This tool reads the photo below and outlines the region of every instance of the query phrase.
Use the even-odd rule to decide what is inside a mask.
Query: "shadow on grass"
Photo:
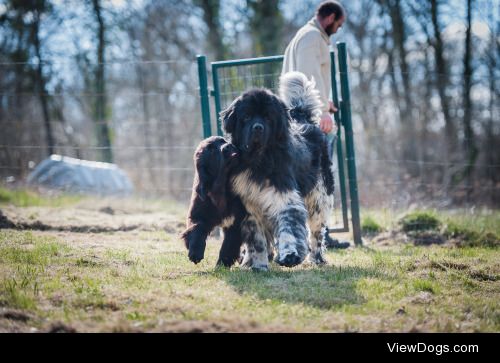
[[[359,295],[357,287],[358,281],[365,278],[388,279],[384,274],[372,268],[327,266],[319,267],[313,267],[309,270],[283,270],[279,267],[273,265],[270,272],[253,272],[248,270],[234,269],[230,270],[222,268],[214,271],[215,276],[229,283],[239,293],[243,295],[253,295],[263,300],[270,300],[278,303],[303,304],[322,309],[336,310],[348,305],[356,305],[366,303],[364,297]]]

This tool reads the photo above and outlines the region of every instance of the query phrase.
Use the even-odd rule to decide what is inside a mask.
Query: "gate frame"
[[[351,212],[351,219],[354,243],[358,246],[362,245],[356,166],[354,146],[354,136],[352,126],[350,94],[347,59],[347,51],[345,42],[337,42],[339,73],[342,99],[339,101],[337,86],[335,59],[335,52],[330,50],[332,81],[332,101],[340,110],[333,115],[338,128],[337,133],[337,157],[343,221],[343,228],[330,228],[329,232],[348,232],[349,228],[347,198],[346,194],[344,162],[347,162],[347,166]],[[219,116],[221,109],[218,69],[226,67],[267,63],[283,61],[283,56],[276,56],[212,62],[211,66],[213,83],[213,88],[209,93],[206,60],[205,55],[197,55],[200,90],[201,108],[204,138],[210,137],[212,133],[211,127],[210,104],[209,95],[214,97],[214,102],[216,114],[216,122],[217,134],[222,136],[221,120]],[[341,126],[344,126],[346,158],[343,157],[342,133]]]

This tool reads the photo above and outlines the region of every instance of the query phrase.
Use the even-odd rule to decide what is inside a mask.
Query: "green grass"
[[[362,234],[366,236],[375,235],[382,232],[384,230],[383,229],[379,224],[373,217],[369,216],[364,216],[361,222],[361,228]]]
[[[363,210],[362,219],[362,229],[367,237],[374,235],[380,232],[369,233],[374,230],[400,231],[413,239],[427,241],[437,240],[452,241],[459,247],[469,247],[473,246],[496,247],[500,246],[500,211],[480,210],[474,212],[463,210],[451,211],[421,210],[408,213],[388,210]]]
[[[50,196],[43,196],[33,191],[26,189],[13,190],[0,187],[0,205],[12,205],[20,207],[37,206],[43,206],[58,207],[71,205],[76,203],[83,198],[80,196],[60,194],[56,196],[48,197]]]
[[[37,304],[37,298],[39,294],[41,282],[48,266],[57,258],[62,251],[67,250],[62,246],[54,242],[52,238],[40,237],[35,235],[31,232],[24,232],[0,231],[0,264],[4,266],[0,270],[2,273],[0,284],[0,303],[11,307],[25,309],[34,309]]]
[[[403,231],[406,232],[421,231],[438,230],[441,224],[436,213],[431,211],[417,211],[408,214],[401,218],[399,222]]]
[[[434,246],[418,247],[407,244],[380,248],[355,248],[327,252],[328,266],[317,267],[306,264],[290,269],[272,264],[270,272],[256,273],[238,268],[214,269],[220,242],[209,240],[205,259],[198,266],[189,262],[184,248],[176,235],[163,232],[90,234],[69,233],[57,236],[42,232],[0,231],[0,305],[8,309],[22,310],[35,317],[26,322],[26,330],[33,326],[43,331],[55,322],[64,322],[79,331],[366,331],[401,331],[460,332],[471,331],[500,332],[500,315],[498,308],[500,285],[499,248],[472,246],[461,248]]]

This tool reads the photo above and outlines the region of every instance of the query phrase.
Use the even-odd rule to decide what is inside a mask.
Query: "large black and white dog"
[[[240,257],[240,247],[242,242],[241,229],[241,224],[247,213],[239,197],[232,193],[228,184],[230,172],[238,163],[238,151],[235,146],[229,143],[223,137],[213,136],[202,141],[198,146],[194,154],[195,175],[194,179],[190,206],[187,219],[187,229],[180,235],[189,251],[188,256],[192,262],[197,263],[203,259],[208,235],[215,227],[221,225],[224,232],[224,238],[219,255],[217,265],[231,266]]]
[[[230,178],[233,192],[240,197],[249,215],[243,227],[252,238],[246,241],[251,253],[246,253],[243,263],[255,269],[268,269],[269,243],[276,242],[277,246],[276,262],[281,265],[290,267],[301,263],[309,253],[312,261],[319,264],[324,263],[323,242],[327,214],[331,207],[333,184],[325,137],[316,124],[321,109],[318,95],[310,81],[301,82],[303,75],[294,73],[281,79],[282,96],[285,102],[268,90],[264,89],[254,89],[246,92],[237,98],[228,108],[220,113],[226,133],[231,137],[231,141],[241,152],[239,162]],[[291,117],[290,111],[298,119],[301,114],[305,119],[299,122]],[[327,163],[325,173],[321,173],[321,167]]]

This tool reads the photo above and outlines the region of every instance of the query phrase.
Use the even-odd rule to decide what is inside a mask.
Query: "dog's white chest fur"
[[[300,203],[301,198],[297,191],[280,192],[276,190],[276,188],[270,184],[269,180],[265,180],[263,184],[258,184],[251,180],[249,176],[249,170],[234,176],[231,180],[233,191],[240,197],[248,212],[253,215],[260,215],[264,214],[268,217],[272,217],[276,216],[288,206],[291,202]]]

